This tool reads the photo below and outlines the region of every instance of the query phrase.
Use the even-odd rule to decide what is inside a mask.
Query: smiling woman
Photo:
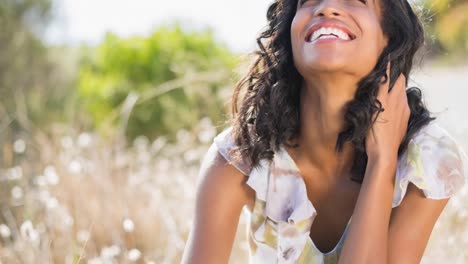
[[[183,258],[183,263],[227,263],[242,207],[247,206],[250,217],[248,232],[251,263],[419,263],[434,225],[449,199],[465,184],[468,167],[468,157],[446,130],[437,123],[423,103],[421,91],[416,87],[407,88],[414,55],[424,42],[423,26],[406,0],[275,0],[267,11],[268,26],[257,39],[259,51],[255,52],[256,60],[234,91],[231,126],[217,136],[202,163],[196,203],[195,220]]]

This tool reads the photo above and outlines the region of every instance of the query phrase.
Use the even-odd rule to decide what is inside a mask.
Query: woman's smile
[[[356,35],[349,29],[344,25],[343,25],[338,20],[328,19],[312,25],[308,30],[305,39],[306,41],[311,42],[316,39],[325,35],[332,35],[341,39],[346,40],[355,39]]]
[[[386,45],[387,40],[380,25],[381,15],[380,8],[373,2],[364,3],[360,1],[328,0],[320,1],[306,1],[298,5],[290,28],[293,59],[298,72],[307,79],[311,79],[314,74],[315,78],[321,78],[317,74],[324,73],[328,75],[333,72],[339,75],[353,76],[357,81],[371,72]]]
[[[314,45],[332,43],[348,43],[352,41],[351,39],[342,39],[334,35],[330,35],[322,35],[319,37],[313,40],[312,39],[308,41],[306,41],[310,44]]]

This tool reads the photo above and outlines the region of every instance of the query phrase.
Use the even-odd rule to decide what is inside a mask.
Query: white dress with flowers
[[[310,229],[317,214],[315,207],[308,198],[305,184],[295,163],[282,146],[274,156],[273,161],[262,160],[259,167],[253,169],[246,163],[234,162],[229,151],[235,145],[230,133],[232,128],[228,127],[214,138],[214,143],[226,160],[248,177],[247,183],[256,193],[256,199],[253,211],[249,213],[248,237],[250,258],[250,263],[268,263],[333,264],[337,263],[351,219],[348,224],[341,238],[333,250],[326,253],[320,252],[313,242],[310,237]],[[425,197],[432,199],[441,199],[453,196],[465,183],[468,170],[468,158],[466,154],[452,137],[439,125],[433,121],[424,127],[410,140],[407,151],[399,158],[395,178],[395,186],[392,207],[397,207],[401,202],[405,194],[409,181],[423,191]]]

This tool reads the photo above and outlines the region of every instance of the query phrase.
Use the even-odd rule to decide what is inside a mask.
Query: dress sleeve
[[[250,164],[245,160],[238,160],[234,159],[234,155],[231,153],[233,149],[236,145],[234,140],[231,134],[232,130],[231,125],[225,129],[220,133],[213,139],[213,143],[217,147],[218,151],[228,162],[245,175],[249,175],[251,168]]]
[[[399,206],[407,190],[408,183],[411,182],[416,186],[423,191],[425,197],[432,199],[442,199],[451,197],[461,189],[467,181],[468,169],[468,159],[467,155],[463,149],[449,133],[437,123],[431,122],[420,130],[415,135],[409,142],[407,151],[400,157],[395,178],[395,188],[393,200],[393,207]]]

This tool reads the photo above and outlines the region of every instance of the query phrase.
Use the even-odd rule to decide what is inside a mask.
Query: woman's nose
[[[341,15],[342,9],[341,11],[340,0],[323,0],[318,2],[320,3],[318,4],[317,5],[314,14],[314,16],[337,16]]]

